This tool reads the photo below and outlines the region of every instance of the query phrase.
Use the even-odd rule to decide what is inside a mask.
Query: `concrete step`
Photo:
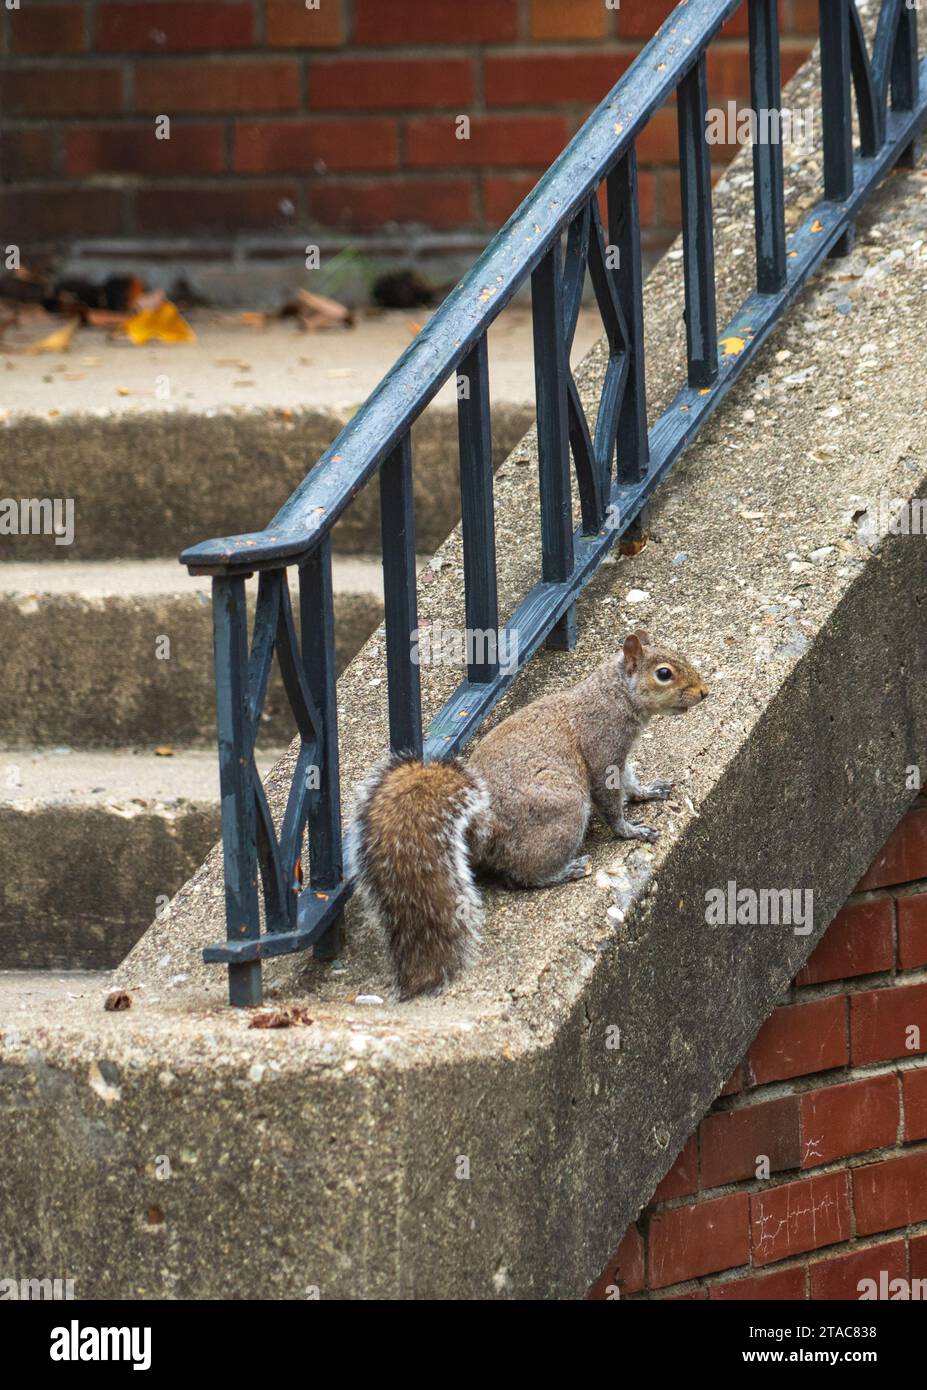
[[[361,317],[355,329],[301,335],[291,321],[271,321],[261,334],[235,320],[202,311],[191,316],[199,338],[195,344],[135,346],[95,329],[80,328],[65,353],[27,355],[23,349],[41,333],[34,325],[9,330],[3,342],[6,353],[0,386],[0,499],[70,499],[74,505],[73,540],[60,545],[48,534],[0,534],[1,560],[148,558],[176,554],[187,545],[209,537],[254,530],[267,523],[413,338],[430,311]],[[456,394],[453,381],[442,390],[413,431],[419,548],[433,552],[459,518]],[[532,424],[534,391],[530,311],[514,305],[492,329],[489,338],[494,457],[499,464]],[[376,483],[360,495],[333,534],[336,550],[346,553],[377,551],[380,539]],[[574,344],[574,361],[584,354],[602,331],[598,310],[582,310]]]
[[[216,735],[210,580],[191,578],[175,560],[145,561],[91,561],[66,564],[13,563],[0,566],[0,743],[89,746],[210,744]],[[382,618],[382,566],[376,557],[338,557],[333,567],[339,672],[368,637]],[[276,666],[265,706],[262,737],[286,744],[295,730]],[[257,581],[248,585],[253,602]]]
[[[189,877],[219,837],[218,764],[214,749],[185,751],[166,758],[130,749],[78,753],[63,749],[11,748],[0,752],[0,969],[107,969],[118,963],[172,896]],[[279,754],[272,749],[257,756],[263,776]]]

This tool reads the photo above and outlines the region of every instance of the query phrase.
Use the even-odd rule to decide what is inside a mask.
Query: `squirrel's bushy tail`
[[[364,903],[383,928],[394,966],[401,1000],[438,989],[475,960],[483,918],[482,903],[471,873],[469,831],[475,816],[484,823],[490,800],[482,780],[457,759],[424,764],[409,756],[392,756],[376,767],[358,792],[355,817],[347,839],[347,869]]]

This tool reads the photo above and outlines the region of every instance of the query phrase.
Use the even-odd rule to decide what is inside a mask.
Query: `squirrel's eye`
[[[664,666],[657,669],[655,673],[657,680],[665,683],[670,681],[673,675],[672,670],[668,667]]]

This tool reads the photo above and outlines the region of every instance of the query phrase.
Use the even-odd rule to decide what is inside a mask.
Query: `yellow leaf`
[[[819,219],[815,219],[812,223],[810,229],[812,233],[820,233],[823,229],[823,224]]]
[[[724,351],[725,356],[732,355],[736,355],[744,349],[745,345],[745,339],[735,336],[731,336],[720,340],[719,344]]]
[[[175,305],[171,301],[166,301],[154,309],[144,311],[132,317],[125,326],[125,332],[135,344],[140,345],[154,339],[167,343],[188,342],[196,342],[196,335],[188,323],[183,319]]]
[[[163,757],[170,757],[174,756],[174,750],[172,746],[168,745],[160,745],[155,747],[154,752],[156,756]]]
[[[62,352],[68,349],[77,327],[79,320],[75,317],[66,321],[64,325],[43,339],[27,347],[24,351],[29,354],[36,354],[48,352]]]

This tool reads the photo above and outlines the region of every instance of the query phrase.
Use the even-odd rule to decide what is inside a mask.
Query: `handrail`
[[[642,126],[675,90],[684,74],[698,61],[699,52],[743,0],[691,0],[678,6],[492,240],[462,281],[450,293],[264,531],[203,542],[186,550],[180,558],[194,574],[296,561],[328,530],[522,285],[605,176],[631,148]]]
[[[824,257],[847,253],[858,209],[892,165],[913,160],[915,139],[927,113],[927,61],[917,64],[916,12],[902,0],[883,0],[871,59],[854,0],[820,0],[824,196],[788,238],[785,230],[783,155],[778,142],[753,144],[757,285],[719,334],[716,316],[709,151],[705,137],[708,43],[743,0],[683,0],[263,532],[202,542],[180,557],[193,573],[212,573],[227,940],[204,950],[205,960],[228,964],[232,1004],[260,1002],[262,958],[312,947],[322,956],[335,952],[340,915],[352,888],[343,878],[331,562],[331,528],[370,476],[380,475],[390,739],[392,748],[436,759],[461,749],[539,646],[572,647],[578,593],[766,340],[789,303]],[[466,678],[423,732],[418,665],[413,651],[417,622],[411,426],[453,372],[468,386],[458,397],[466,631],[495,634],[495,651],[469,655]],[[486,330],[529,276],[532,293],[541,519],[541,575],[499,633]],[[648,429],[645,398],[642,280],[635,141],[645,123],[675,89],[678,109],[688,376],[676,397]],[[256,732],[275,654],[301,739],[283,823],[277,831],[253,760]],[[591,429],[568,361],[587,270],[603,317],[609,355],[596,421]],[[749,0],[751,93],[754,113],[781,107],[777,0]],[[250,637],[244,579],[260,572],[254,628]],[[286,579],[291,564],[299,570],[299,636]],[[852,90],[860,112],[860,151],[852,150]],[[572,517],[570,456],[580,497],[580,525]],[[603,182],[607,193],[607,240],[596,195]],[[516,660],[500,665],[499,650],[516,651]],[[303,873],[303,842],[308,830],[308,876]],[[263,886],[264,931],[258,894],[258,874]]]

